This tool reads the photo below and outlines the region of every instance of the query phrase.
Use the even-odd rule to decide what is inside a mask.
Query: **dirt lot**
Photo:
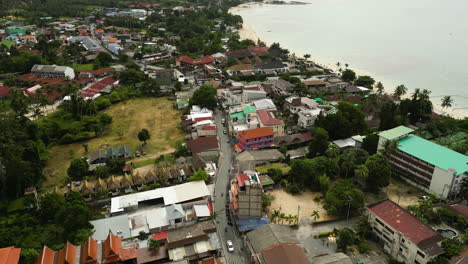
[[[318,221],[330,219],[333,217],[328,216],[322,206],[322,203],[318,203],[314,201],[314,197],[321,195],[320,193],[307,191],[303,192],[299,195],[294,196],[288,193],[282,189],[277,189],[267,193],[274,195],[274,199],[270,207],[270,214],[273,210],[277,210],[281,208],[281,212],[287,214],[297,215],[298,211],[298,204],[300,208],[299,213],[299,219],[306,218],[311,218],[310,216],[315,209],[319,212],[320,217]]]
[[[42,186],[45,188],[51,188],[65,184],[67,180],[66,171],[72,159],[83,156],[86,156],[100,148],[105,149],[112,147],[120,147],[124,145],[130,146],[133,152],[139,149],[141,144],[137,137],[138,132],[143,128],[147,128],[152,136],[145,147],[147,155],[138,159],[139,160],[154,158],[171,150],[177,141],[183,140],[184,136],[182,132],[178,127],[180,122],[180,112],[173,108],[173,103],[166,98],[137,98],[121,103],[112,106],[104,111],[113,117],[113,122],[106,130],[104,136],[92,139],[86,142],[55,146],[48,150],[51,156],[45,169],[45,180]],[[89,147],[89,152],[85,153],[82,144],[87,143]]]
[[[426,194],[425,192],[420,190],[413,186],[401,180],[397,180],[392,178],[389,186],[385,187],[382,192],[376,195],[374,194],[366,194],[366,203],[371,203],[376,202],[383,199],[389,199],[393,201],[403,207],[407,207],[408,205],[412,205],[417,203],[419,197]]]

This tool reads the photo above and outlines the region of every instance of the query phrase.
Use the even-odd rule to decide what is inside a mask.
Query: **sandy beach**
[[[442,108],[441,103],[441,98],[434,99],[430,100],[432,101],[434,110],[445,114],[451,117],[458,119],[462,119],[468,116],[468,112],[461,110],[455,110],[452,108]],[[253,27],[249,24],[244,22],[241,29],[238,32],[241,40],[249,39],[257,43],[258,40],[260,40],[268,46],[272,44],[267,41],[262,39],[261,39]],[[311,60],[318,65],[332,70],[338,72],[339,68],[334,64],[316,59],[313,54],[309,54],[311,55],[310,61]],[[263,3],[253,2],[249,2],[230,9],[229,12],[235,14],[237,11],[257,5],[261,5]],[[358,75],[364,75],[373,76],[372,73],[367,71],[350,67]],[[392,94],[395,88],[390,86],[383,81],[382,82],[385,88],[385,93]],[[298,57],[305,55],[291,50],[289,51],[294,54]],[[411,96],[412,90],[410,90],[407,95],[403,96],[404,98],[408,98]],[[345,68],[342,64],[341,68],[344,69]],[[381,80],[376,80],[377,82]]]

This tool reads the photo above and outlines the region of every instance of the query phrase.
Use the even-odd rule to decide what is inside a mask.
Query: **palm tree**
[[[282,213],[280,213],[279,220],[281,220],[281,225],[283,222],[286,218],[286,214]]]
[[[407,88],[403,85],[398,85],[395,89],[393,95],[398,98],[402,98],[400,97],[404,95],[407,93]]]
[[[299,221],[298,215],[294,215],[293,218],[295,222],[296,226],[298,223],[298,219]]]
[[[291,225],[291,224],[294,220],[294,216],[290,214],[288,215],[287,215],[286,219],[289,225]]]
[[[452,100],[451,96],[444,96],[442,99],[442,105],[441,103],[442,108],[451,107],[452,107],[453,102],[453,98]]]
[[[426,89],[423,89],[419,94],[419,98],[417,99],[424,101],[430,100],[430,93],[432,92]]]
[[[377,94],[381,95],[384,91],[384,87],[382,83],[380,82],[379,82],[376,84]]]
[[[381,151],[384,155],[388,157],[392,154],[398,150],[398,142],[395,140],[388,140],[384,142],[383,147]]]
[[[349,64],[347,63],[345,63],[345,67],[348,68]]]
[[[315,218],[314,219],[314,222],[316,222],[318,218],[319,220],[320,217],[319,212],[316,210],[314,210],[311,215],[311,217]]]
[[[308,59],[312,56],[309,54],[304,54],[304,56],[302,56],[306,59]]]
[[[340,66],[342,65],[341,64],[340,62],[337,62],[336,65],[338,69],[338,70],[341,74],[342,70]]]
[[[345,171],[345,178],[349,177],[348,176],[349,171],[353,169],[355,165],[353,158],[351,155],[342,155],[340,158],[341,166]]]
[[[421,94],[420,88],[416,88],[412,95],[412,100],[418,100],[419,96],[420,98],[420,92]]]
[[[276,223],[278,218],[279,218],[281,213],[280,210],[274,210],[270,216],[270,221]]]

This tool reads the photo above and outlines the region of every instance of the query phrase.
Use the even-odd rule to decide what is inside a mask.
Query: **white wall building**
[[[383,149],[387,141],[392,140],[398,141],[397,151],[390,155],[390,161],[394,169],[403,176],[406,181],[426,191],[434,194],[441,198],[447,198],[448,196],[457,194],[459,190],[463,178],[468,176],[468,157],[464,155],[417,136],[409,134],[414,130],[403,126],[400,126],[395,128],[379,133],[379,137],[378,150]]]
[[[425,264],[433,260],[438,256],[443,253],[443,249],[439,246],[444,238],[437,232],[410,214],[404,209],[390,200],[384,200],[367,206],[367,216],[373,232],[380,240],[380,244],[383,246],[384,252],[401,262],[408,264]]]

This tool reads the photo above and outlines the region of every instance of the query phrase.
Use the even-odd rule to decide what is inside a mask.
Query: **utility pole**
[[[350,207],[352,199],[352,197],[348,195],[349,200],[348,201],[348,207],[347,216],[346,220],[348,221],[349,217]]]
[[[300,209],[300,205],[298,205],[298,209],[297,220],[297,224],[299,224],[299,220],[301,219],[299,219]]]

